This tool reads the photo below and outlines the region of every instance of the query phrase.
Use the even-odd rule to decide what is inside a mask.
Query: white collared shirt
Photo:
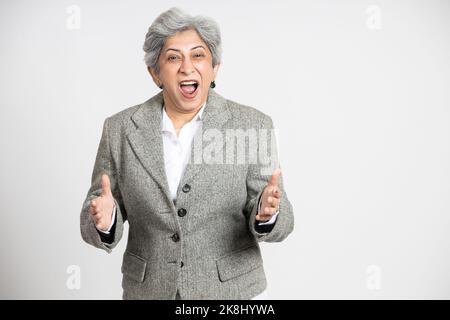
[[[186,123],[180,128],[178,136],[171,120],[165,110],[165,107],[162,108],[162,117],[161,128],[163,141],[164,155],[165,170],[167,178],[172,199],[175,200],[178,186],[185,169],[190,156],[192,140],[201,122],[206,102],[192,119],[192,120]]]

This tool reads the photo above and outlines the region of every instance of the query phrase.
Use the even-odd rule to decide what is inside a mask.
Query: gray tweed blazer
[[[82,206],[80,217],[81,234],[84,241],[109,253],[122,238],[124,223],[128,220],[129,227],[127,247],[123,255],[122,272],[123,299],[174,299],[178,289],[182,299],[250,299],[263,291],[267,285],[260,248],[258,241],[281,242],[292,232],[294,224],[293,209],[284,189],[282,174],[278,180],[282,198],[276,223],[269,231],[263,232],[256,227],[255,218],[258,200],[270,176],[261,173],[261,166],[254,163],[217,164],[189,162],[179,184],[176,201],[172,201],[165,172],[161,127],[163,96],[161,92],[145,102],[118,112],[105,120],[91,179],[91,185]],[[207,129],[215,129],[224,133],[228,129],[273,128],[271,118],[254,108],[226,99],[210,88],[201,127],[196,133],[196,137]],[[89,213],[90,201],[101,194],[101,177],[103,173],[108,174],[117,210],[116,222],[110,243],[104,241],[95,227]]]

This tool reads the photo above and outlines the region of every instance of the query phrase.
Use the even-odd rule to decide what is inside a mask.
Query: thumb
[[[278,181],[280,174],[281,176],[281,171],[279,167],[277,168],[276,168],[269,180],[268,184],[272,186],[278,186]]]
[[[110,181],[108,175],[104,174],[102,176],[101,183],[102,191],[101,195],[104,196],[110,196],[112,195],[110,187]]]

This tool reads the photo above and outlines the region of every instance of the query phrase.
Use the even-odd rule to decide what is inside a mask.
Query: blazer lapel
[[[201,125],[196,132],[191,147],[191,159],[187,164],[177,190],[177,197],[184,184],[192,182],[196,175],[200,172],[206,172],[206,166],[202,161],[199,165],[193,161],[193,155],[194,141],[201,139],[204,132],[209,129],[216,129],[220,130],[231,116],[226,100],[212,89],[209,90],[209,91]]]
[[[129,129],[127,134],[127,138],[132,148],[143,166],[149,174],[161,188],[166,196],[168,203],[173,203],[171,196],[165,172],[163,144],[161,128],[163,97],[162,91],[142,104],[138,109],[131,117],[132,120],[136,126]]]

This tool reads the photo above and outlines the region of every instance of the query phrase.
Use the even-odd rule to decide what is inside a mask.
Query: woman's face
[[[155,82],[163,85],[163,92],[165,104],[167,104],[181,112],[187,112],[196,110],[206,101],[211,82],[215,79],[219,66],[212,67],[212,55],[208,47],[195,30],[187,30],[182,32],[179,32],[168,38],[160,53],[159,62],[160,72],[158,76],[152,69],[149,69]]]

